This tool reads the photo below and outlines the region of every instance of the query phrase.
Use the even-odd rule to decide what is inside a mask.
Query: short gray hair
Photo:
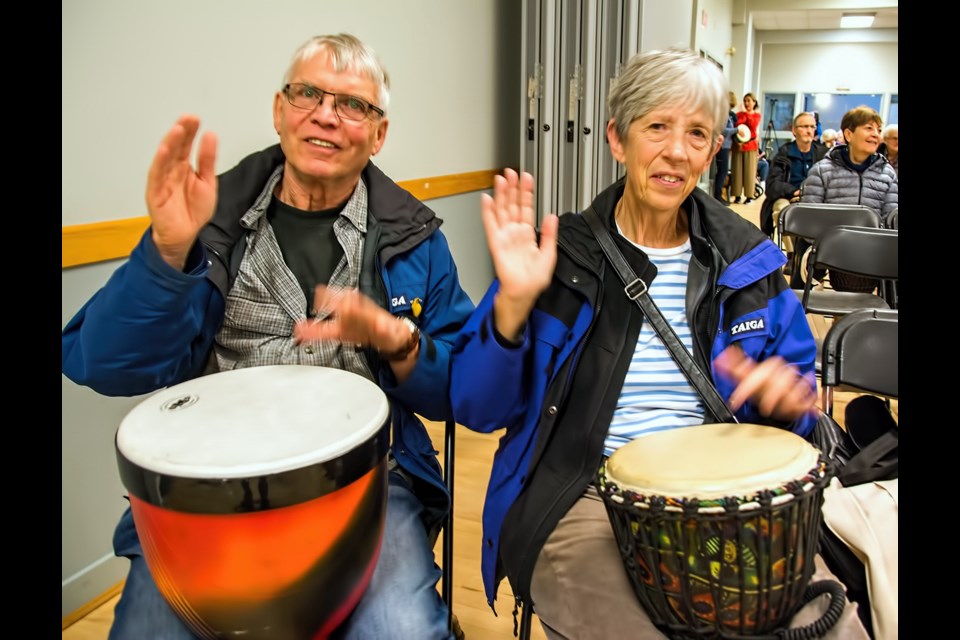
[[[349,70],[366,77],[373,81],[377,89],[378,107],[386,111],[389,100],[389,76],[373,49],[351,34],[343,34],[315,36],[300,46],[294,54],[290,64],[284,75],[283,86],[291,82],[293,72],[299,64],[310,60],[322,52],[329,53],[333,59],[334,69],[338,72]]]
[[[893,133],[898,133],[898,124],[890,124],[883,129],[882,136],[885,139]]]
[[[631,58],[621,73],[615,80],[608,96],[609,115],[614,119],[617,133],[622,140],[626,139],[628,129],[634,121],[663,106],[688,104],[709,114],[714,118],[714,137],[724,128],[728,115],[727,83],[719,68],[712,62],[688,49],[672,48],[639,53]]]

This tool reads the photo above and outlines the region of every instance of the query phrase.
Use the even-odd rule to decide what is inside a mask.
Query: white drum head
[[[379,387],[362,376],[332,368],[300,365],[277,365],[234,370],[205,376],[162,390],[142,402],[123,419],[117,434],[117,450],[132,463],[159,474],[191,478],[239,478],[288,471],[332,460],[370,439],[388,421],[389,403]]]
[[[621,487],[643,495],[656,495],[675,498],[717,499],[730,496],[744,496],[763,489],[773,489],[802,478],[819,463],[819,452],[801,437],[788,431],[772,427],[752,424],[710,424],[650,434],[626,444],[611,455],[606,464],[606,477]]]

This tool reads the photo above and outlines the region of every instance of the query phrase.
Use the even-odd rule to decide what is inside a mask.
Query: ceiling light
[[[873,24],[876,14],[874,13],[844,13],[841,18],[840,23],[840,28],[869,28]]]

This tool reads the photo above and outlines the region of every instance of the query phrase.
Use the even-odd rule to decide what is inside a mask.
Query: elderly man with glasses
[[[781,210],[791,202],[799,201],[801,194],[801,186],[812,166],[826,155],[829,148],[814,139],[817,125],[815,117],[812,113],[803,112],[794,117],[792,128],[794,140],[780,147],[772,161],[766,185],[766,196],[760,214],[761,228],[768,236],[772,236]],[[793,244],[791,238],[785,236],[782,240],[784,249],[789,253],[793,253]],[[787,269],[793,264],[788,260]]]
[[[196,168],[189,162],[200,124],[197,116],[183,115],[164,136],[147,175],[146,200],[152,224],[129,259],[67,325],[62,334],[62,371],[68,378],[106,395],[129,396],[147,393],[211,372],[261,365],[296,364],[340,368],[376,381],[391,402],[392,443],[383,544],[368,590],[335,635],[339,638],[449,638],[448,611],[436,588],[441,574],[431,548],[450,503],[432,442],[417,414],[436,420],[449,420],[449,364],[452,342],[474,306],[458,282],[457,270],[435,213],[383,174],[370,160],[383,146],[387,131],[388,76],[373,51],[350,34],[313,37],[298,49],[273,100],[273,122],[280,144],[252,154],[221,176],[214,175],[217,139],[209,132],[199,137]],[[110,638],[194,638],[194,634],[163,599],[146,564],[129,508],[115,531],[114,551],[132,562],[116,614]]]

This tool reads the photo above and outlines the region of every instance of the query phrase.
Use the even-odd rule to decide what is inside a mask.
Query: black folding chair
[[[894,229],[898,229],[898,207],[892,211],[888,214],[885,220],[885,224],[886,228]]]
[[[898,398],[898,311],[890,309],[874,309],[854,312],[839,318],[830,328],[823,342],[821,361],[821,381],[823,410],[832,417],[834,392],[838,387],[880,396],[888,400]]]
[[[519,633],[519,640],[529,640],[531,631],[533,608],[531,603],[521,603],[520,604],[522,610]]]
[[[829,330],[824,340],[821,366],[822,374],[823,411],[832,417],[834,391],[840,389],[869,394],[884,400],[889,411],[891,399],[898,398],[898,310],[876,309],[853,312],[838,319]],[[893,421],[877,416],[873,421],[873,401],[860,407],[868,410],[857,423],[851,422],[850,408],[862,398],[857,398],[847,408],[846,431],[831,439],[837,448],[844,452],[836,457],[841,464],[836,477],[845,487],[898,477],[898,429]],[[854,553],[825,523],[821,528],[820,552],[827,565],[845,584],[849,600],[858,604],[858,614],[869,634],[873,638],[873,621],[871,613],[870,592],[862,558]]]
[[[442,575],[441,596],[448,608],[448,626],[452,634],[454,629],[453,614],[453,565],[454,521],[454,479],[455,441],[456,423],[452,419],[445,422],[445,439],[443,472],[444,480],[450,496],[450,506],[443,529],[442,568]]]
[[[779,236],[788,235],[795,239],[795,246],[792,269],[792,274],[799,274],[805,249],[813,244],[827,229],[842,225],[877,228],[883,227],[881,215],[871,208],[861,205],[827,204],[819,203],[791,203],[781,211],[778,221]]]
[[[816,240],[808,260],[807,275],[802,296],[802,306],[807,313],[829,316],[839,316],[866,309],[884,309],[897,307],[896,300],[887,300],[890,291],[896,291],[885,284],[898,280],[898,230],[852,226],[836,226],[826,230]],[[814,275],[817,270],[828,270],[832,273],[840,272],[880,280],[876,292],[866,293],[813,288]]]

